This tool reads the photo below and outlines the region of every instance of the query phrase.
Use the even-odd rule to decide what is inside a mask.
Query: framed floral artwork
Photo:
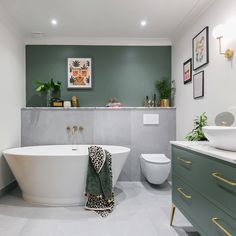
[[[193,75],[193,95],[194,99],[200,98],[204,96],[204,71],[200,71],[199,73]]]
[[[92,62],[91,58],[68,58],[68,79],[67,77],[68,87],[70,89],[87,89],[92,88]]]
[[[183,68],[183,78],[184,84],[188,83],[192,81],[192,59],[187,60],[185,63],[184,61]]]
[[[209,63],[209,27],[205,27],[202,31],[195,36],[192,41],[192,50],[193,66],[193,70],[196,70]]]

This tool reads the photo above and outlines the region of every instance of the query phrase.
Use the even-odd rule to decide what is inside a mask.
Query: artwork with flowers
[[[209,48],[208,50],[209,45],[208,40],[209,42],[208,35],[208,31],[209,31],[208,27],[205,27],[203,30],[194,37],[192,42],[193,58],[193,70],[196,70],[205,65],[209,63]]]
[[[69,89],[78,88],[92,88],[92,79],[91,58],[68,58],[68,87]]]
[[[184,61],[183,70],[183,74],[184,84],[186,84],[190,82],[191,82],[192,78],[192,59],[187,60],[185,63]]]

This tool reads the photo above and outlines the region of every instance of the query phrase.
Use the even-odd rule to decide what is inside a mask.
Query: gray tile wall
[[[175,140],[176,136],[176,120],[175,109],[138,109],[134,108],[126,109],[69,109],[35,109],[22,109],[22,146],[56,144],[96,144],[119,145],[131,148],[131,152],[118,180],[129,181],[139,181],[143,179],[140,169],[139,157],[141,153],[163,153],[170,157],[170,140]],[[160,125],[143,125],[143,114],[159,114]],[[83,132],[79,132],[72,136],[66,131],[66,126],[80,125],[84,127]]]

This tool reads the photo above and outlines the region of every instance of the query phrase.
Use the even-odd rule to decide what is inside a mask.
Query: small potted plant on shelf
[[[54,82],[53,77],[50,82],[44,82],[36,81],[36,85],[37,85],[35,90],[37,91],[35,92],[40,92],[42,94],[46,94],[46,105],[49,107],[51,104],[51,99],[54,98],[60,98],[60,93],[61,83],[60,81]]]
[[[162,79],[164,80],[157,80],[155,84],[156,88],[159,92],[160,98],[160,106],[163,107],[169,107],[170,105],[170,101],[171,93],[173,89],[171,85],[171,80],[168,78],[166,77]]]

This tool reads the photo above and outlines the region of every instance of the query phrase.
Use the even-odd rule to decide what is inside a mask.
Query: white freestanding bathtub
[[[85,199],[84,195],[87,171],[88,159],[88,147],[91,145],[49,145],[47,146],[36,146],[15,148],[6,150],[3,153],[21,189],[24,200],[43,205],[60,206],[80,205],[84,203]],[[131,149],[119,146],[100,145],[112,154],[113,186],[115,185]]]

